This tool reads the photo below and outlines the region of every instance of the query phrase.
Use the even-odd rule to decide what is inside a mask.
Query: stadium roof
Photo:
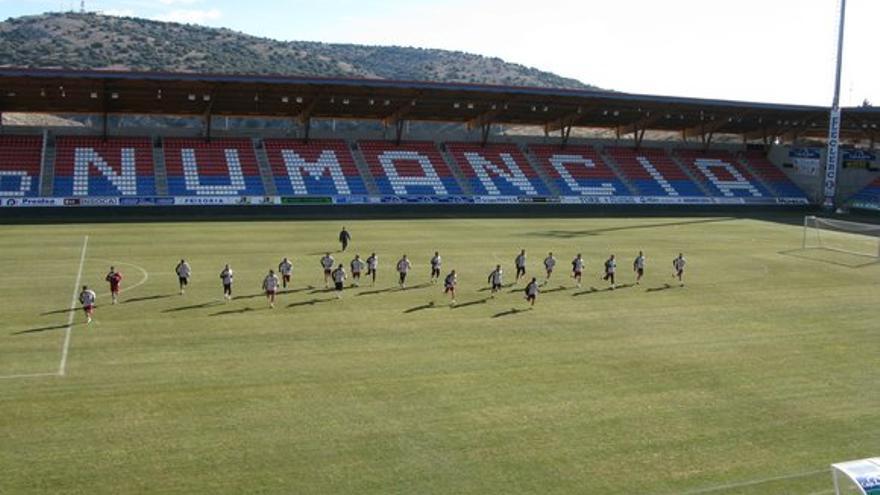
[[[543,126],[547,132],[562,131],[572,126],[611,129],[626,134],[651,130],[683,132],[688,137],[706,136],[714,133],[739,134],[748,139],[823,137],[827,134],[828,111],[825,107],[644,95],[604,91],[387,80],[245,75],[1,68],[0,73],[0,112],[179,115],[184,116],[231,116],[289,118],[307,122],[312,118],[379,120],[391,125],[404,120],[466,123],[475,128],[492,123]],[[880,122],[880,108],[863,107],[843,109],[842,135],[849,138],[874,140]]]

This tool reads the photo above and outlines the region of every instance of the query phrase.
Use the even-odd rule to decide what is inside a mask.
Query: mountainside
[[[278,74],[304,76],[371,78],[492,84],[580,89],[593,88],[576,80],[501,60],[462,52],[404,47],[333,44],[300,41],[284,42],[252,36],[229,30],[140,19],[107,16],[90,13],[53,13],[41,15],[12,18],[0,23],[0,66],[53,68],[256,74]]]

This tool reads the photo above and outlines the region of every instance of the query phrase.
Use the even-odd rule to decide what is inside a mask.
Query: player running
[[[91,323],[94,311],[96,300],[96,293],[84,285],[79,295],[79,300],[82,305],[83,310],[86,316],[86,324]]]
[[[525,299],[529,302],[531,307],[533,307],[535,303],[537,296],[539,292],[539,287],[534,276],[527,285],[525,289]]]
[[[329,288],[329,283],[335,262],[334,258],[329,253],[325,253],[325,256],[321,258],[320,263],[323,269],[324,275],[325,288]]]
[[[519,255],[515,258],[516,274],[515,279],[515,283],[517,283],[521,277],[525,276],[526,272],[526,253],[524,248]]]
[[[345,251],[351,239],[351,235],[343,225],[338,237],[341,244],[342,251]]]
[[[451,298],[451,305],[455,306],[456,302],[456,292],[457,278],[456,271],[452,270],[446,277],[444,283],[444,293],[450,294]]]
[[[224,268],[219,275],[223,285],[224,298],[227,302],[232,299],[232,285],[234,277],[233,271],[227,263]]]
[[[182,258],[175,268],[175,271],[178,277],[179,283],[179,292],[181,296],[185,293],[185,289],[188,285],[189,280],[192,271],[190,265]]]
[[[352,281],[352,287],[359,287],[359,283],[361,274],[366,264],[360,259],[359,254],[356,254],[355,258],[350,262]]]
[[[686,263],[682,253],[679,253],[678,257],[673,260],[673,266],[675,273],[673,277],[678,279],[681,287],[684,287],[683,276],[684,271]]]
[[[495,293],[501,290],[503,282],[503,271],[501,265],[496,265],[495,269],[490,273],[487,280],[490,285],[491,289],[491,297],[494,298],[495,297]]]
[[[270,269],[263,281],[262,287],[265,292],[270,308],[274,309],[275,305],[276,292],[280,283],[278,277],[273,270]]]
[[[439,279],[441,275],[441,270],[442,260],[438,252],[435,251],[434,256],[430,259],[431,269],[431,284],[436,283]]]
[[[610,282],[610,289],[614,290],[616,286],[615,285],[616,260],[614,254],[611,254],[609,258],[604,262],[605,274],[603,280]]]
[[[557,262],[551,251],[543,261],[546,273],[546,278],[544,282],[544,286],[548,283]]]
[[[582,275],[584,268],[585,263],[580,252],[577,255],[571,263],[572,265],[572,276],[577,282],[577,287],[580,288],[582,280]]]
[[[344,286],[344,282],[347,278],[346,273],[342,264],[339,264],[337,268],[332,271],[332,277],[334,282],[334,286],[336,293],[338,299],[341,299]]]
[[[371,276],[371,286],[375,285],[378,263],[378,258],[376,253],[372,253],[366,260],[367,266],[367,276]]]
[[[405,254],[404,254],[397,264],[397,270],[399,274],[399,284],[402,289],[406,289],[406,280],[408,272],[412,268],[412,264]]]
[[[120,287],[122,279],[122,276],[120,272],[115,271],[115,269],[112,265],[108,274],[106,275],[105,280],[109,282],[112,301],[114,305],[118,303],[118,296],[120,291]]]
[[[633,264],[633,270],[636,274],[636,285],[640,285],[640,282],[644,274],[645,264],[645,258],[642,251],[639,251],[638,256],[634,259]]]
[[[278,264],[278,271],[281,275],[282,286],[286,289],[291,280],[293,266],[289,259],[286,257]]]

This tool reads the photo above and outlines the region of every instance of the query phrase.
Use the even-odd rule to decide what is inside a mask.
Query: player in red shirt
[[[115,271],[115,267],[111,266],[110,271],[105,278],[108,283],[109,281],[112,300],[112,304],[117,304],[118,300],[118,295],[120,291],[120,287],[122,278],[123,278],[120,272]]]

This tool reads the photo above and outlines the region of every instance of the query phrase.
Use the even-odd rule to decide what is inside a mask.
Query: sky
[[[277,39],[377,45],[398,45],[466,51],[538,68],[608,89],[634,93],[829,106],[832,100],[839,0],[557,0],[550,2],[531,0],[309,0],[86,0],[86,9],[106,13],[229,28],[249,34]],[[848,0],[840,103],[845,106],[860,105],[865,99],[880,105],[880,68],[874,31],[880,22],[880,0]],[[0,0],[0,18],[79,8],[79,0]]]

